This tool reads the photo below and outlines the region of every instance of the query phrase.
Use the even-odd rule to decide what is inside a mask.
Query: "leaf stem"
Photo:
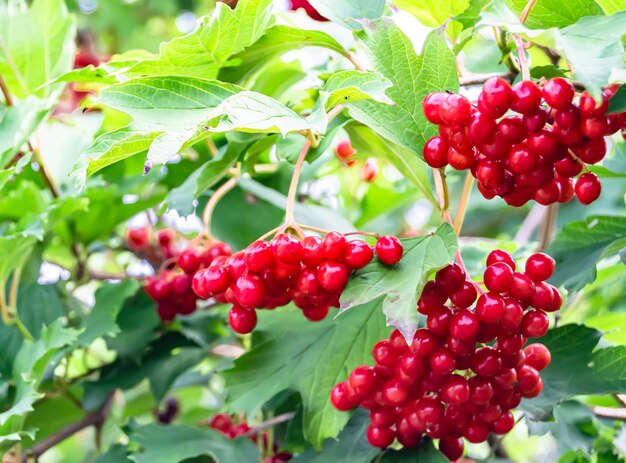
[[[436,192],[440,207],[444,216],[448,209],[449,205],[448,189],[445,174],[443,169],[433,169],[433,172]]]
[[[528,1],[525,6],[520,15],[520,21],[523,25],[525,23],[532,10],[536,4],[538,0],[528,0]]]
[[[516,44],[517,51],[519,64],[522,74],[522,80],[530,80],[530,71],[528,61],[526,57],[525,48],[523,40],[521,36],[517,34],[514,34],[513,37]]]
[[[3,95],[5,100],[6,106],[13,106],[13,102],[12,97],[6,84],[1,75],[0,78],[0,91],[1,91]]]
[[[552,204],[547,207],[541,227],[540,232],[539,241],[537,251],[543,251],[548,248],[552,240],[552,235],[553,235],[556,222],[556,218],[558,213],[558,204]]]
[[[467,208],[471,194],[472,189],[474,182],[474,178],[468,170],[465,180],[454,220],[453,228],[457,236],[460,236],[463,223],[466,214]]]
[[[207,203],[204,209],[202,218],[204,226],[204,234],[209,237],[211,236],[211,223],[213,212],[219,201],[230,191],[236,186],[238,180],[238,176],[234,176],[227,181],[218,188],[211,197]]]
[[[305,142],[297,160],[288,192],[285,219],[285,228],[295,225],[295,204],[299,180],[302,168],[307,155],[308,151],[311,146],[311,140],[307,139]]]
[[[364,67],[357,61],[354,55],[348,52],[343,55],[354,65],[354,67],[359,71],[364,72],[366,71]]]

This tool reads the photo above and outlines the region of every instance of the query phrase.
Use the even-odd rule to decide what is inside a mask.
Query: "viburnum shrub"
[[[589,171],[588,166],[602,161],[607,152],[606,137],[626,128],[626,112],[606,115],[610,100],[620,86],[615,84],[605,88],[600,104],[587,91],[577,94],[570,80],[558,77],[539,83],[523,80],[513,85],[501,77],[493,77],[486,80],[475,104],[462,95],[451,93],[437,92],[427,95],[422,104],[424,113],[428,121],[439,126],[439,135],[429,139],[423,149],[424,160],[433,168],[451,167],[457,170],[469,170],[478,181],[478,189],[485,198],[501,197],[510,205],[518,207],[533,199],[541,205],[569,202],[575,195],[582,204],[588,205],[599,198],[602,186],[597,175]]]
[[[330,399],[335,408],[344,412],[360,406],[370,411],[370,423],[366,437],[372,446],[387,448],[396,440],[404,447],[415,447],[426,436],[439,440],[439,450],[452,461],[463,456],[464,439],[475,444],[486,442],[490,432],[506,435],[513,428],[515,421],[511,411],[519,405],[523,398],[537,397],[544,386],[539,373],[548,366],[551,358],[549,350],[542,344],[533,343],[524,347],[529,339],[544,337],[549,327],[548,313],[558,311],[562,302],[559,290],[545,282],[555,271],[555,261],[544,253],[532,254],[527,260],[523,271],[516,271],[516,263],[507,251],[496,249],[488,255],[482,286],[471,280],[460,265],[453,263],[436,272],[435,277],[426,283],[416,309],[426,317],[426,327],[418,330],[409,343],[397,329],[386,339],[374,344],[372,353],[375,366],[362,365],[355,368],[344,382],[338,383],[331,392]]]
[[[626,405],[625,263],[626,91],[624,80],[626,13],[623,2],[592,0],[463,1],[427,2],[401,0],[302,0],[132,1],[0,0],[0,452],[4,463],[94,462],[99,463],[258,463],[535,462],[618,463],[624,461]]]

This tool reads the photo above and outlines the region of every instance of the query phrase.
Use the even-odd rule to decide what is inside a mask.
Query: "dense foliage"
[[[497,461],[626,462],[626,190],[626,68],[625,64],[626,4],[613,0],[452,0],[445,2],[392,0],[244,0],[225,2],[160,1],[0,0],[0,378],[0,446],[5,462],[173,463],[178,462],[394,462]]]

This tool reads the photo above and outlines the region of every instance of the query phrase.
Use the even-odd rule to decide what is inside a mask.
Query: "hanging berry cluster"
[[[187,243],[187,247],[181,251],[174,240],[174,235],[171,230],[161,230],[158,234],[158,242],[167,260],[164,260],[158,273],[153,277],[147,279],[144,288],[147,294],[157,302],[157,309],[159,317],[164,321],[172,321],[177,314],[188,315],[196,310],[198,297],[192,289],[193,275],[199,270],[209,267],[216,258],[230,256],[233,252],[228,244],[217,241],[206,242],[202,241],[197,243],[191,242]]]
[[[581,173],[587,164],[596,164],[605,157],[607,149],[604,137],[626,127],[626,113],[606,115],[610,99],[619,86],[611,86],[604,90],[602,103],[598,106],[593,98],[585,91],[575,102],[575,89],[569,81],[559,77],[548,80],[542,88],[531,81],[521,81],[511,87],[507,81],[499,77],[492,77],[485,82],[475,107],[463,95],[438,92],[429,94],[423,101],[423,111],[429,122],[439,125],[439,135],[428,140],[423,151],[425,162],[433,168],[442,168],[448,165],[457,170],[469,170],[478,181],[478,188],[485,198],[501,197],[510,205],[518,207],[533,199],[543,205],[568,202],[575,195],[582,204],[589,204],[597,199],[602,191],[598,176],[590,172]]]
[[[323,237],[309,236],[302,239],[288,233],[280,233],[270,241],[258,240],[243,251],[238,252],[229,257],[219,257],[207,268],[196,273],[193,279],[193,289],[200,298],[213,297],[221,302],[234,304],[229,313],[229,323],[235,332],[245,334],[253,331],[257,322],[256,309],[273,309],[292,302],[301,309],[304,316],[311,321],[319,321],[325,318],[331,307],[339,307],[339,299],[352,272],[365,266],[373,259],[374,253],[371,246],[362,240],[348,241],[344,235],[338,232],[330,232]],[[402,247],[398,238],[385,236],[378,239],[376,250],[379,259],[388,266],[398,262],[402,255]]]
[[[232,439],[250,432],[253,429],[244,421],[235,424],[232,417],[227,414],[221,413],[213,416],[209,422],[209,426]],[[260,434],[252,434],[248,437],[256,444],[262,446],[264,454],[271,454],[263,459],[262,463],[284,463],[292,459],[293,455],[289,452],[285,451],[279,451],[279,447],[274,444],[271,450],[267,448],[269,444],[267,433],[264,432]]]
[[[526,262],[524,272],[517,272],[514,260],[505,250],[493,250],[488,257],[484,278],[485,292],[467,277],[459,265],[453,264],[437,272],[435,278],[427,283],[418,303],[418,311],[427,317],[427,327],[417,330],[410,346],[396,329],[388,339],[377,343],[372,350],[375,366],[360,366],[351,371],[347,381],[336,384],[329,397],[337,410],[346,411],[359,406],[370,410],[370,424],[366,436],[372,445],[382,448],[390,446],[396,438],[405,448],[419,444],[423,434],[439,441],[439,450],[451,460],[461,458],[464,448],[463,438],[472,443],[484,442],[490,433],[506,434],[514,427],[514,420],[511,410],[519,405],[522,398],[536,397],[544,386],[538,373],[550,363],[550,353],[543,344],[530,344],[524,348],[528,338],[540,338],[547,332],[549,323],[547,312],[558,311],[562,301],[558,290],[545,282],[554,272],[554,262],[549,256],[539,253],[531,255]]]

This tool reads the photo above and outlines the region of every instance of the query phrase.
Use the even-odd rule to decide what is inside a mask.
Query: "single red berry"
[[[591,139],[595,139],[603,137],[608,134],[609,130],[608,120],[606,116],[602,116],[598,117],[582,117],[580,125],[580,130],[582,134]]]
[[[526,392],[531,391],[536,387],[539,381],[540,377],[538,371],[529,365],[527,364],[517,370],[517,374],[519,387],[522,393]]]
[[[178,258],[178,264],[181,269],[186,273],[191,274],[195,273],[198,269],[201,263],[200,257],[197,251],[193,248],[188,248],[181,252]]]
[[[487,258],[486,262],[487,266],[489,266],[498,262],[502,262],[508,265],[514,271],[516,267],[515,262],[511,254],[504,250],[500,249],[497,249],[490,252]]]
[[[583,168],[583,164],[569,156],[568,156],[563,159],[555,163],[555,169],[557,174],[563,177],[571,178],[577,175],[581,172]]]
[[[451,146],[448,150],[447,155],[447,162],[453,169],[458,170],[464,170],[472,168],[476,163],[476,159],[474,154],[472,151],[464,152],[458,150]]]
[[[448,307],[442,306],[441,308],[433,310],[427,317],[427,326],[430,331],[440,336],[447,335],[448,331],[448,327],[452,312]]]
[[[431,355],[436,349],[438,345],[438,340],[436,336],[428,330],[424,329],[418,329],[415,334],[412,343],[410,347],[414,354],[420,357],[426,357]]]
[[[344,382],[340,382],[333,387],[330,394],[330,400],[332,404],[337,410],[342,411],[348,411],[356,407],[358,403],[354,403],[349,396],[349,394],[347,391],[347,384]]]
[[[528,257],[525,266],[525,272],[534,282],[544,281],[548,279],[553,275],[555,268],[555,261],[549,255],[542,253],[535,253]]]
[[[566,79],[560,77],[556,77],[549,80],[544,86],[542,92],[545,101],[553,108],[561,110],[567,109],[570,105],[575,94],[575,90],[572,84]]]
[[[374,390],[378,384],[378,382],[373,367],[366,365],[362,365],[356,367],[350,374],[348,378],[348,382],[358,395],[363,396],[370,395]]]
[[[346,139],[339,142],[335,148],[337,156],[342,159],[347,159],[356,153],[356,150],[352,147],[349,139]]]
[[[422,106],[424,114],[428,121],[434,124],[440,125],[444,123],[440,116],[440,109],[443,102],[448,96],[448,94],[444,92],[435,92],[427,95],[422,102]]]
[[[289,234],[283,233],[278,235],[273,239],[271,244],[274,255],[277,260],[289,264],[299,264],[303,255],[302,243],[298,238]]]
[[[393,236],[382,236],[377,240],[376,247],[376,254],[381,262],[386,265],[394,265],[401,260],[403,253],[403,248],[399,239]]]
[[[428,140],[424,147],[423,154],[425,162],[432,168],[441,168],[447,166],[447,154],[449,147],[448,142],[440,136],[435,136]]]
[[[497,351],[491,347],[484,347],[477,350],[472,362],[471,370],[480,376],[492,376],[499,372],[502,366],[502,361]]]
[[[523,309],[519,302],[512,298],[504,298],[506,308],[505,312],[500,320],[500,327],[504,332],[511,333],[515,333],[521,322],[523,317],[524,313]]]
[[[320,250],[321,238],[314,236],[306,236],[302,241],[302,261],[305,265],[312,266],[317,266],[323,261],[323,257]]]
[[[551,288],[553,295],[552,301],[548,306],[544,307],[543,311],[550,312],[554,312],[559,310],[562,304],[562,297],[557,288],[553,286],[551,286]]]
[[[493,376],[492,380],[495,387],[499,389],[509,389],[513,388],[516,384],[517,380],[517,371],[513,368],[503,368],[500,372]]]
[[[403,384],[396,379],[392,379],[384,384],[381,389],[383,394],[384,399],[392,406],[399,406],[403,404],[408,398],[410,392],[406,385]]]
[[[459,404],[467,402],[470,397],[470,388],[467,381],[463,376],[457,375],[451,375],[444,383],[441,388],[440,396],[443,401],[450,404]]]
[[[438,347],[429,358],[429,363],[431,368],[435,373],[443,375],[451,373],[455,368],[456,363],[454,355],[447,349],[443,347]]]
[[[320,252],[324,259],[337,260],[342,259],[347,247],[347,241],[344,235],[338,232],[334,231],[327,234],[322,240],[320,246]]]
[[[496,134],[490,141],[481,143],[479,146],[480,153],[492,160],[501,160],[506,158],[510,150],[512,145],[503,138],[500,134],[496,133]]]
[[[425,397],[418,400],[414,407],[419,420],[424,424],[426,428],[432,428],[440,425],[443,419],[444,413],[444,406],[439,400],[433,397]]]
[[[440,107],[439,114],[443,122],[447,124],[455,124],[462,125],[469,121],[471,114],[471,105],[468,99],[461,95],[457,94],[450,94],[443,101]]]
[[[487,267],[484,273],[483,280],[486,287],[491,291],[498,293],[504,293],[508,291],[513,282],[513,271],[509,265],[503,262],[497,262]]]
[[[480,110],[488,108],[490,115],[498,117],[504,115],[511,105],[514,95],[509,83],[505,80],[499,77],[493,77],[488,79],[487,79],[483,85],[482,92],[480,96],[482,103],[479,107]]]
[[[350,273],[350,271],[346,265],[340,262],[332,261],[325,261],[317,268],[317,278],[321,286],[328,291],[337,292],[343,290],[347,284]]]
[[[531,114],[537,110],[541,102],[542,97],[542,93],[538,86],[534,82],[527,80],[523,80],[512,86],[512,96],[511,108],[512,110],[522,114]]]
[[[449,296],[451,301],[457,308],[464,309],[469,307],[476,301],[477,295],[477,290],[475,286],[471,281],[465,280],[461,286]]]
[[[228,272],[224,267],[218,266],[212,266],[207,269],[197,272],[194,276],[192,284],[192,288],[197,295],[202,298],[208,298],[210,295],[224,293],[231,283],[231,280]]]
[[[481,323],[492,324],[498,322],[504,314],[506,310],[506,306],[504,300],[497,294],[489,292],[481,295],[476,304],[476,314]]]
[[[379,427],[390,427],[395,423],[396,417],[395,409],[391,407],[382,407],[380,408],[372,409],[370,412],[370,422],[372,426]]]
[[[498,132],[504,140],[512,144],[519,143],[525,139],[527,135],[527,129],[520,117],[512,116],[501,119],[498,125]]]
[[[523,318],[520,327],[520,333],[524,336],[530,338],[538,338],[543,336],[547,333],[549,326],[549,318],[543,311],[535,309],[536,310],[527,311]]]
[[[542,129],[545,125],[548,119],[548,115],[546,111],[540,108],[534,112],[529,114],[525,114],[522,119],[525,126],[529,132],[534,132]]]
[[[470,401],[477,404],[485,404],[490,401],[494,394],[494,390],[492,385],[489,379],[482,377],[478,376],[474,376],[468,379],[468,384],[470,388]]]
[[[479,112],[475,112],[471,117],[467,130],[468,137],[473,144],[477,145],[490,142],[493,138],[496,132],[497,125],[495,119]]]
[[[366,434],[368,442],[374,447],[383,448],[389,447],[393,442],[396,436],[395,432],[389,428],[369,426]]]
[[[302,309],[303,314],[309,321],[316,322],[323,320],[328,314],[329,310],[329,306],[325,305],[307,309]]]
[[[579,109],[575,105],[571,105],[567,108],[562,110],[556,111],[554,118],[557,125],[558,125],[559,129],[573,129],[578,127],[580,122],[581,117]]]
[[[146,248],[150,243],[150,229],[147,227],[141,227],[139,228],[130,228],[127,230],[127,234],[126,238],[128,242],[130,247],[135,250],[140,250]]]
[[[586,164],[595,164],[603,160],[607,151],[607,146],[604,137],[591,139],[581,146],[575,149],[575,151],[579,159]],[[582,163],[578,163],[581,167],[582,171]]]
[[[513,277],[513,281],[509,289],[509,294],[516,299],[520,301],[529,301],[532,297],[534,293],[535,289],[534,283],[529,276],[523,273],[519,272],[514,272]]]
[[[502,435],[510,432],[513,428],[515,424],[515,421],[512,413],[510,412],[503,413],[496,421],[492,423],[491,428],[494,433]]]
[[[149,278],[145,286],[145,291],[153,300],[158,301],[162,301],[166,299],[169,295],[171,290],[169,282],[163,278],[158,277],[154,278]]]
[[[438,286],[449,295],[453,293],[461,287],[465,281],[466,275],[462,268],[456,263],[452,263],[436,272],[435,281]]]
[[[175,234],[173,230],[167,228],[158,231],[157,236],[157,241],[161,247],[166,248],[173,244],[175,238]]]
[[[238,305],[234,305],[229,312],[229,324],[234,331],[240,334],[246,334],[252,332],[257,323],[257,317],[255,309],[248,309]]]
[[[379,364],[386,366],[394,366],[397,359],[397,355],[394,351],[389,341],[387,340],[382,340],[375,344],[372,351],[372,355],[375,361]]]
[[[274,262],[274,254],[272,250],[272,247],[268,241],[256,241],[246,248],[244,255],[245,263],[249,270],[255,273],[261,273],[271,267]]]
[[[464,309],[454,313],[449,323],[450,336],[456,339],[469,341],[474,339],[477,335],[479,327],[479,320],[476,314]]]
[[[577,198],[583,205],[587,205],[595,201],[601,195],[601,184],[599,178],[594,173],[588,172],[578,177],[575,186],[575,193]]]
[[[444,436],[439,441],[438,447],[441,453],[451,461],[455,461],[460,459],[463,455],[464,451],[464,444],[462,438],[456,438],[452,437]]]
[[[233,288],[236,299],[242,306],[251,309],[261,307],[265,301],[266,297],[266,288],[262,279],[255,275],[251,274],[246,274],[237,279]]]
[[[476,420],[473,420],[470,424],[465,430],[464,435],[465,439],[472,443],[476,444],[481,443],[486,441],[489,433],[489,426],[486,424]]]
[[[534,152],[529,150],[528,146],[525,144],[519,144],[514,146],[510,152],[508,158],[508,165],[511,171],[518,174],[521,174],[530,172],[538,166],[539,162],[539,156]]]
[[[355,240],[348,242],[343,260],[346,264],[353,269],[359,269],[364,267],[372,261],[374,253],[371,246],[362,240]]]
[[[542,371],[544,369],[550,364],[551,360],[551,356],[550,351],[543,344],[535,343],[529,345],[524,349],[524,353],[526,357],[525,363],[533,368],[538,371]]]

